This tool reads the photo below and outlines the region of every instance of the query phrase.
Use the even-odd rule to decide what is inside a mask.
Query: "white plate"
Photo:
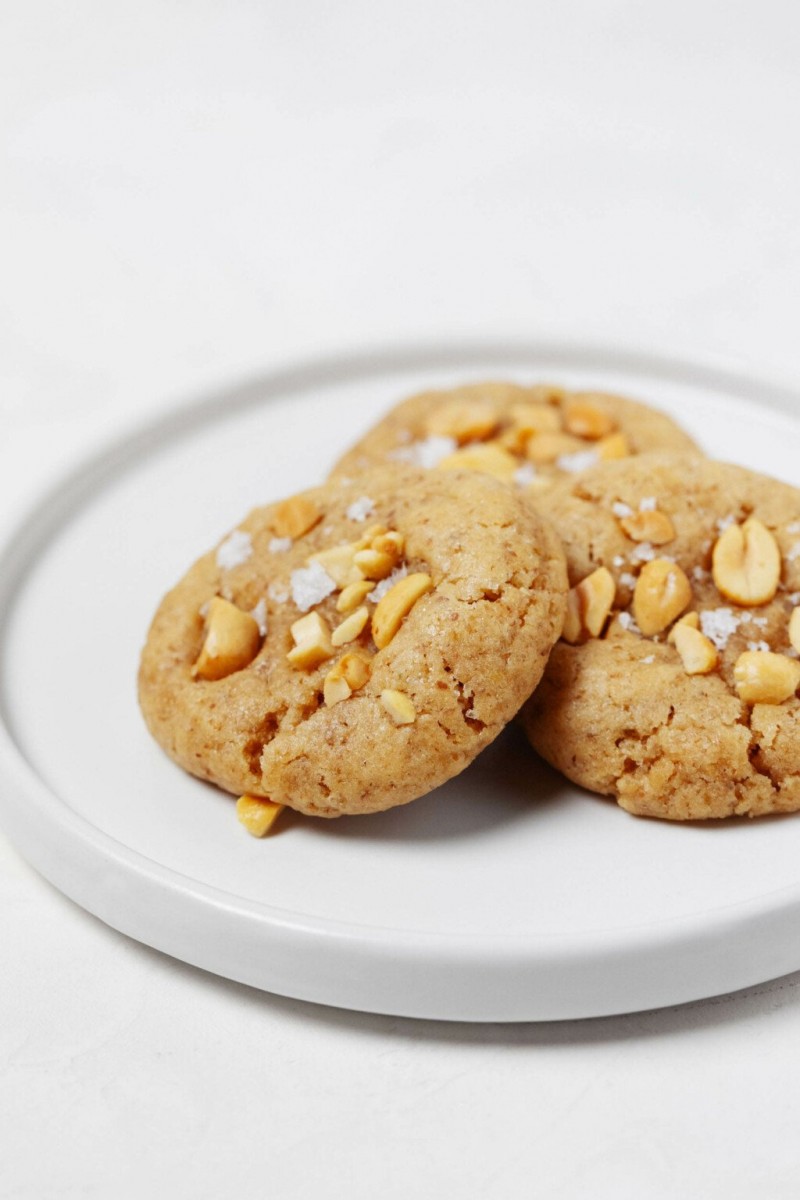
[[[135,677],[140,646],[155,603],[189,563],[252,506],[319,481],[336,455],[389,404],[419,388],[493,376],[601,387],[649,400],[675,414],[710,451],[796,482],[800,451],[800,409],[793,393],[708,368],[565,346],[484,346],[394,351],[289,368],[236,391],[192,404],[109,447],[52,489],[10,535],[0,558],[0,762],[3,822],[24,856],[61,890],[116,929],[188,962],[265,990],[340,1006],[403,1015],[485,1022],[594,1016],[677,1003],[743,987],[800,968],[800,817],[682,827],[630,818],[610,802],[578,791],[538,764],[512,729],[458,779],[413,805],[381,815],[328,822],[290,819],[279,836],[257,842],[238,825],[230,798],[180,773],[149,739],[136,708]]]

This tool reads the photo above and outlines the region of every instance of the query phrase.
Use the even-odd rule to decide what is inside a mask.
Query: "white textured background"
[[[0,0],[0,504],[5,515],[86,441],[139,411],[305,354],[404,338],[497,333],[552,334],[714,357],[800,379],[800,154],[800,7],[788,0],[674,0],[669,4],[614,0],[365,3],[121,0]],[[123,939],[65,901],[0,841],[0,1196],[18,1198],[130,1196],[332,1198],[480,1197],[633,1198],[797,1196],[800,978],[685,1009],[578,1025],[468,1028],[349,1015],[273,998],[206,976]]]

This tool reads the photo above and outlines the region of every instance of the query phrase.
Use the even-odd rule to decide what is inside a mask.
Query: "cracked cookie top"
[[[381,810],[413,800],[461,771],[513,716],[536,685],[563,624],[567,587],[563,554],[551,526],[498,481],[481,475],[386,468],[364,474],[355,483],[335,482],[254,511],[212,551],[199,560],[160,604],[147,638],[139,674],[140,705],[153,736],[181,767],[226,789],[324,817]]]
[[[700,452],[691,438],[666,415],[643,404],[607,393],[569,391],[553,384],[524,385],[490,381],[416,395],[398,404],[341,458],[331,473],[336,477],[353,476],[374,465],[396,462],[429,469],[474,471],[492,475],[528,494],[543,490],[562,477],[573,476],[604,461],[623,459],[648,451]]]
[[[635,814],[685,820],[800,810],[800,610],[800,490],[739,467],[669,455],[652,455],[598,467],[578,479],[560,484],[536,501],[561,535],[567,556],[571,588],[563,637],[555,649],[539,689],[526,706],[523,719],[533,747],[573,781],[600,793],[615,796],[622,807]]]

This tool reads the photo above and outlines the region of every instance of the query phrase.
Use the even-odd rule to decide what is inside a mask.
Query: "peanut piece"
[[[373,589],[373,581],[365,580],[346,585],[339,596],[336,606],[338,612],[346,613],[358,607]]]
[[[363,535],[355,544],[355,549],[360,550],[370,548],[374,540],[378,537],[387,533],[386,527],[381,524],[374,524],[366,529]]]
[[[236,813],[240,822],[252,836],[260,838],[265,836],[271,829],[285,806],[261,797],[245,794],[238,798],[236,805]]]
[[[383,689],[380,697],[382,705],[396,725],[412,724],[416,719],[416,711],[412,702],[405,693],[392,689]]]
[[[513,429],[525,438],[544,433],[556,433],[562,431],[562,423],[561,414],[558,408],[547,404],[535,404],[521,403],[510,406],[509,415]]]
[[[314,502],[303,495],[299,495],[285,500],[276,507],[272,519],[272,527],[277,536],[295,539],[301,536],[315,526],[321,519],[323,515],[322,511]]]
[[[371,658],[364,654],[353,651],[346,654],[338,662],[335,669],[345,680],[352,691],[359,690],[369,679],[371,671]]]
[[[792,612],[789,623],[789,639],[791,644],[794,649],[800,652],[800,607],[796,607]]]
[[[576,644],[587,637],[599,637],[612,608],[616,593],[616,586],[613,576],[605,567],[600,567],[570,591],[568,599],[567,621],[562,635],[565,640],[572,644]]]
[[[494,405],[485,401],[452,400],[444,404],[432,413],[426,422],[427,435],[451,437],[460,445],[475,440],[480,441],[490,437],[495,431],[498,425],[498,416]]]
[[[377,648],[381,649],[388,645],[396,634],[402,622],[420,598],[433,587],[431,577],[426,573],[415,573],[397,581],[378,603],[372,618],[372,637]]]
[[[199,655],[192,669],[192,677],[204,680],[218,680],[245,667],[255,658],[261,643],[261,636],[257,622],[252,616],[221,597],[214,597],[210,602],[207,615],[205,640]]]
[[[713,643],[697,629],[684,622],[678,622],[669,638],[673,640],[687,675],[700,675],[707,674],[714,670],[718,662],[718,653]]]
[[[600,460],[605,461],[626,458],[631,454],[631,448],[627,437],[622,431],[603,438],[596,442],[594,448]]]
[[[342,621],[332,633],[331,642],[334,647],[339,647],[356,639],[360,634],[369,620],[369,609],[364,605]]]
[[[357,552],[356,543],[348,543],[317,552],[309,556],[307,563],[318,562],[339,587],[344,587],[348,582],[353,571],[355,556]]]
[[[635,542],[648,542],[654,545],[664,545],[675,538],[675,530],[672,522],[667,515],[659,511],[636,512],[631,516],[620,520],[620,526],[629,538]]]
[[[668,643],[674,644],[676,637],[676,631],[684,626],[696,630],[700,630],[700,618],[697,612],[693,611],[685,614],[674,626],[667,638]]]
[[[352,696],[352,690],[342,674],[334,667],[326,676],[323,683],[323,693],[325,704],[330,707]]]
[[[617,428],[617,422],[611,414],[596,404],[588,400],[575,400],[566,405],[564,409],[564,425],[568,432],[582,438],[594,441],[612,434]]]
[[[778,654],[770,652],[746,651],[738,659],[734,667],[734,675],[738,694],[745,703],[781,704],[793,696],[800,684],[800,663]]]
[[[637,581],[633,601],[633,613],[635,619],[644,636],[650,636],[662,632],[687,608],[692,599],[691,584],[680,566],[666,559],[655,559],[644,566]]]
[[[545,465],[553,463],[560,457],[586,450],[584,442],[577,438],[565,433],[542,433],[532,436],[528,441],[526,447],[526,454],[528,459],[537,465]]]
[[[758,519],[751,517],[741,526],[732,524],[725,530],[715,544],[712,557],[712,573],[715,584],[722,595],[745,608],[764,605],[774,598],[780,582],[781,570],[781,556],[777,541],[772,534]]]
[[[511,482],[520,463],[503,446],[496,442],[492,442],[485,444],[465,447],[443,458],[438,464],[438,470],[466,470],[491,475],[505,482]]]
[[[333,656],[333,650],[329,627],[324,619],[316,612],[312,612],[293,623],[291,627],[291,633],[296,645],[287,655],[287,659],[293,667],[300,669],[310,669]]]
[[[372,549],[365,549],[357,552],[354,557],[354,565],[357,569],[361,578],[375,581],[379,581],[391,574],[398,562],[398,557],[393,553],[384,552]]]

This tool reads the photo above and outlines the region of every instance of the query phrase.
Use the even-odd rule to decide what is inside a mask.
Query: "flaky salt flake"
[[[290,580],[292,597],[297,608],[302,612],[306,612],[336,590],[336,583],[319,562],[312,562],[307,567],[296,570],[291,573]]]
[[[249,559],[252,553],[252,540],[250,534],[245,531],[236,529],[218,547],[216,555],[217,566],[223,570],[229,570],[241,565]]]
[[[639,511],[643,513],[646,512],[653,512],[657,510],[657,501],[656,497],[646,497],[641,500],[639,506]]]
[[[705,582],[710,577],[710,573],[706,569],[699,565],[696,565],[692,570],[692,575],[696,582]]]
[[[769,620],[767,617],[751,616],[749,619],[750,624],[754,625],[761,628],[765,628],[769,625]]]
[[[270,553],[285,553],[290,549],[293,543],[291,537],[273,537],[268,544],[268,549]]]
[[[379,582],[373,590],[368,594],[366,598],[371,601],[376,603],[380,600],[388,593],[395,583],[407,576],[408,570],[407,566],[402,565],[394,569],[394,570],[389,576]]]
[[[765,641],[762,640],[758,641],[749,641],[747,644],[747,649],[752,652],[771,652],[771,646]]]
[[[793,522],[786,526],[786,532],[791,535],[800,534],[800,520]]]
[[[736,517],[733,513],[716,521],[716,527],[719,534],[724,533],[726,529],[736,523]]]
[[[615,501],[612,506],[612,511],[615,516],[622,519],[632,516],[634,511],[628,504],[620,501]]]
[[[621,585],[630,589],[635,589],[637,584],[637,577],[629,572],[623,572],[619,578],[619,582]]]
[[[800,558],[800,542],[793,545],[787,552],[785,557],[787,562],[793,562]]]
[[[625,612],[621,612],[618,616],[618,622],[624,631],[639,634],[641,631],[632,614]]]
[[[718,650],[722,651],[726,649],[729,639],[737,630],[743,618],[725,606],[717,609],[703,611],[700,615],[701,632],[712,641]]]
[[[655,662],[655,655],[650,655],[645,657],[640,660],[643,664],[651,664]]]
[[[632,562],[648,562],[653,561],[656,557],[656,551],[650,542],[644,542],[639,544],[631,551],[630,558]]]
[[[388,456],[392,460],[405,463],[425,469],[435,468],[441,460],[453,453],[457,448],[457,442],[453,438],[441,436],[432,436],[412,443],[406,447],[402,447],[390,452]]]
[[[590,469],[599,462],[599,456],[596,450],[587,450],[559,456],[556,460],[556,466],[563,471],[575,473]]]
[[[530,485],[534,480],[536,476],[536,467],[531,463],[526,463],[514,471],[513,480],[518,487],[525,487]]]
[[[789,594],[788,593],[788,598],[791,603],[796,606],[800,603],[800,592],[794,592]]]
[[[616,555],[612,560],[612,565],[618,569],[624,566],[627,560],[621,555]]]
[[[346,510],[346,515],[349,520],[362,523],[374,513],[374,501],[366,496],[361,496],[357,500],[350,504]]]
[[[266,636],[268,629],[268,625],[266,605],[266,601],[263,597],[251,611],[251,615],[258,625],[259,631],[262,637]]]

